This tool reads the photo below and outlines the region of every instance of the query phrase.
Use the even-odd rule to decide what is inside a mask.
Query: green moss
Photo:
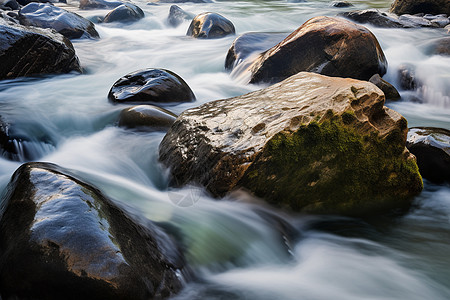
[[[295,210],[322,213],[336,213],[350,215],[365,215],[408,204],[412,196],[418,194],[423,187],[421,178],[415,161],[405,158],[403,134],[401,129],[395,130],[388,135],[382,138],[375,133],[361,135],[352,125],[356,119],[353,112],[346,112],[340,117],[327,112],[320,122],[314,121],[307,125],[302,125],[296,132],[284,131],[274,136],[266,145],[259,159],[253,163],[240,183],[268,201],[281,206],[286,206]]]

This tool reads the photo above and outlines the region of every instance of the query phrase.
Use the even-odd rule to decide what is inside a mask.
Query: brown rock
[[[446,0],[395,0],[391,7],[391,12],[399,15],[406,14],[428,13],[429,14],[439,14],[443,13],[449,15],[450,15],[450,1]]]
[[[260,55],[251,68],[251,83],[266,82],[278,82],[292,75],[302,71],[312,72],[330,76],[347,77],[358,79],[367,80],[374,74],[384,75],[387,67],[387,62],[383,52],[375,36],[365,27],[343,19],[323,16],[310,19],[280,43]]]
[[[382,79],[379,74],[374,74],[368,81],[374,84],[384,92],[386,99],[395,100],[397,100],[401,98],[401,97],[397,89],[388,82]]]

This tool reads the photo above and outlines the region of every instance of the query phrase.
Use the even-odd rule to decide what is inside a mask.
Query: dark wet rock
[[[417,16],[406,14],[399,16],[399,21],[401,21],[404,25],[405,23],[405,27],[433,27],[433,24],[428,20],[422,17],[418,16]]]
[[[112,9],[117,7],[125,3],[125,1],[104,0],[80,0],[80,3],[79,8],[82,9]]]
[[[431,54],[435,54],[440,55],[450,56],[450,37],[444,37],[432,42],[427,48],[428,48],[428,52]]]
[[[381,78],[379,74],[375,74],[368,80],[382,90],[385,95],[386,99],[393,100],[397,100],[401,98],[400,94],[399,93],[395,87],[388,82]]]
[[[0,9],[4,9],[19,10],[20,8],[20,7],[19,3],[15,0],[0,0]]]
[[[190,20],[194,18],[194,15],[183,10],[183,9],[176,5],[172,5],[170,8],[169,13],[167,20],[170,25],[174,27],[177,27],[185,21]]]
[[[346,7],[350,7],[355,6],[349,2],[345,1],[333,1],[330,5],[330,6],[335,7],[342,8]]]
[[[108,95],[109,100],[114,103],[135,103],[139,104],[156,103],[166,103],[189,102],[194,101],[195,97],[192,91],[184,80],[176,74],[170,71],[162,69],[145,69],[127,74],[114,83]]]
[[[384,94],[371,83],[347,78],[329,77],[312,73],[302,72],[268,88],[233,98],[210,102],[183,112],[169,130],[160,145],[160,161],[170,168],[173,184],[180,185],[192,182],[204,185],[213,195],[222,196],[237,188],[245,188],[272,204],[303,212],[354,215],[370,214],[409,204],[412,197],[422,190],[422,182],[414,157],[405,149],[407,122],[400,114],[384,106]]]
[[[70,39],[85,38],[98,38],[99,35],[95,28],[94,24],[86,19],[77,14],[65,10],[47,3],[35,3],[35,2],[27,5],[20,10],[19,17],[22,25],[39,27],[44,28],[50,28],[54,29],[58,32]]]
[[[128,3],[120,5],[106,15],[103,21],[104,23],[119,22],[125,23],[126,22],[134,22],[144,18],[144,13],[141,8],[133,4]]]
[[[437,15],[438,14],[445,14],[450,15],[450,1],[446,0],[395,0],[391,7],[391,12],[399,15],[408,14],[415,14],[420,13]]]
[[[419,87],[419,83],[418,82],[417,83],[415,66],[411,64],[405,63],[406,64],[401,64],[398,68],[399,83],[401,88],[405,90],[415,90]]]
[[[231,70],[238,64],[249,58],[252,54],[264,52],[280,42],[289,34],[285,33],[274,33],[254,32],[250,32],[241,35],[235,39],[233,43],[229,49],[226,58],[225,65],[225,69]]]
[[[423,177],[429,180],[437,183],[450,182],[450,131],[446,129],[427,127],[417,127],[409,129],[407,143],[406,145],[410,152],[416,156],[420,172]]]
[[[177,115],[165,109],[158,107],[150,105],[138,105],[122,110],[122,111],[119,117],[119,121],[118,125],[122,127],[131,128],[137,128],[141,130],[150,131],[167,131],[177,118]]]
[[[27,122],[27,120],[21,120],[21,122],[11,122],[0,116],[0,156],[6,159],[16,161],[25,161],[36,160],[54,150],[57,142],[52,139],[50,134],[42,125],[34,123]]]
[[[156,299],[167,298],[182,287],[177,274],[183,267],[183,260],[175,245],[165,233],[149,221],[144,225],[138,224],[98,190],[58,166],[47,163],[28,163],[21,166],[13,175],[7,189],[7,193],[2,200],[0,222],[0,278],[1,296],[5,299]]]
[[[79,61],[72,44],[67,38],[51,30],[32,27],[27,27],[7,22],[0,18],[0,66],[0,79],[10,79],[18,77],[57,73],[68,73],[72,71],[81,72]]]
[[[385,75],[387,66],[387,62],[383,52],[375,36],[366,28],[349,21],[338,18],[320,16],[311,19],[305,23],[281,42],[259,56],[250,68],[251,76],[250,83],[271,82],[278,82],[292,75],[302,71],[312,72],[330,76],[347,77],[358,79],[367,80],[374,74]]]
[[[427,14],[423,16],[423,18],[430,21],[433,27],[438,27],[443,28],[449,24],[450,24],[450,19],[445,14],[435,15],[433,15]]]
[[[374,9],[368,9],[366,10],[358,10],[347,12],[340,13],[337,15],[361,24],[369,24],[373,26],[387,28],[402,28],[409,27],[411,26],[400,21],[396,15],[390,14],[383,12],[378,11],[380,10]]]
[[[186,34],[187,36],[191,36],[195,38],[203,38],[210,39],[221,38],[231,34],[235,34],[235,29],[233,23],[229,20],[222,16],[218,14],[209,12],[205,12],[198,15],[193,19],[190,25]]]

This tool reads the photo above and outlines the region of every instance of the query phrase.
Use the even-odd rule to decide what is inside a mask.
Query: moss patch
[[[274,136],[266,145],[261,155],[252,165],[241,180],[240,184],[270,202],[279,206],[286,206],[293,210],[320,213],[332,213],[350,215],[368,215],[409,204],[412,196],[418,194],[424,186],[415,161],[406,157],[405,150],[403,128],[396,129],[383,138],[376,133],[362,134],[358,132],[354,112],[345,112],[339,117],[327,112],[324,119],[301,126],[296,132],[284,131]]]

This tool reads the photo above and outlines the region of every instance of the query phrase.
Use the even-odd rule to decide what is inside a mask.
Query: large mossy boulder
[[[374,74],[385,75],[387,67],[387,62],[383,52],[375,36],[365,27],[340,18],[326,17],[321,16],[310,19],[281,42],[259,56],[249,69],[251,74],[250,83],[271,82],[278,82],[290,76],[302,71],[318,73],[329,76],[346,77],[364,80],[368,80]]]
[[[446,182],[450,183],[450,130],[441,128],[427,127],[414,127],[409,129],[406,147],[417,157],[417,162],[421,175],[425,178],[433,182],[440,183]]]
[[[1,201],[0,220],[0,294],[3,299],[155,299],[166,298],[180,290],[181,285],[178,273],[183,267],[183,261],[176,247],[166,234],[150,222],[144,226],[135,222],[121,209],[102,195],[100,191],[70,174],[68,171],[50,163],[28,163],[21,166],[14,174],[7,188],[7,193]]]
[[[450,1],[446,0],[395,0],[391,7],[391,12],[399,15],[408,14],[416,14],[420,13],[431,14],[435,15],[438,14],[445,14],[450,15]]]
[[[312,73],[302,72],[268,88],[233,98],[210,102],[183,112],[169,130],[160,145],[160,159],[170,170],[173,184],[180,185],[192,182],[204,185],[213,195],[222,196],[234,189],[244,188],[272,204],[302,212],[351,215],[356,216],[373,214],[409,204],[412,197],[422,190],[422,182],[415,159],[405,148],[407,129],[407,122],[400,114],[384,106],[384,94],[373,84],[359,80],[329,77]]]
[[[72,44],[69,40],[60,34],[48,29],[43,29],[32,27],[27,27],[12,23],[0,18],[0,79],[10,79],[18,77],[57,73],[68,73],[72,71],[81,72],[79,61]]]
[[[39,3],[33,2],[22,8],[19,12],[19,18],[22,25],[29,26],[33,26],[43,28],[50,28],[54,29],[61,34],[70,39],[85,38],[98,38],[99,35],[95,28],[95,25],[90,21],[77,14],[73,13],[47,3]]]
[[[156,69],[150,68],[130,73],[122,77],[114,83],[108,94],[109,100],[114,103],[135,103],[139,104],[158,103],[171,103],[190,102],[196,99],[192,91],[185,81],[178,75],[168,70],[162,69]]]
[[[186,34],[187,35],[195,38],[208,39],[212,39],[221,38],[226,36],[235,34],[235,28],[232,22],[223,16],[219,14],[210,12],[206,12],[195,16],[190,25]]]

